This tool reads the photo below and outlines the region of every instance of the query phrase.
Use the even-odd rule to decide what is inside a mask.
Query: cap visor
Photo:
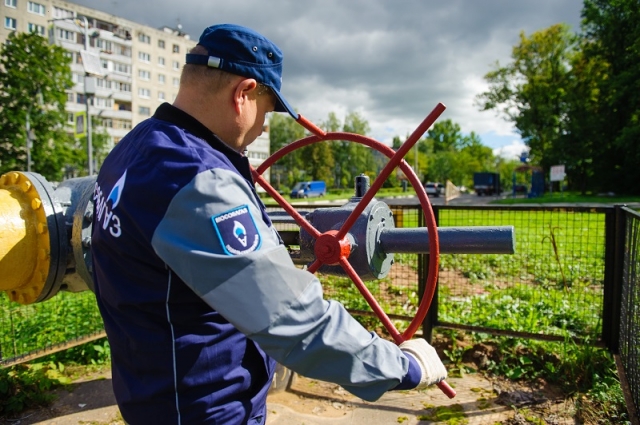
[[[274,110],[276,112],[286,112],[290,114],[295,120],[299,120],[299,115],[294,109],[284,98],[278,91],[272,88],[272,91],[275,95],[277,99],[276,104]]]

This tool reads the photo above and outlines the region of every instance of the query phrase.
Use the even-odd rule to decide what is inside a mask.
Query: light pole
[[[85,65],[84,89],[86,108],[87,124],[87,144],[88,166],[88,172],[89,176],[94,175],[93,158],[92,133],[92,125],[89,104],[89,96],[95,94],[95,87],[92,87],[94,91],[90,93],[89,89],[89,85],[96,81],[89,74]],[[82,16],[84,23],[84,43],[85,51],[89,53],[89,46],[88,21],[86,17]],[[83,66],[84,64],[84,57],[83,59]]]

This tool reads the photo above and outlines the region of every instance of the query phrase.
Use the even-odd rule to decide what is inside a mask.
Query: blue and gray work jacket
[[[276,361],[305,376],[336,383],[363,399],[374,400],[390,389],[415,387],[420,378],[419,367],[394,345],[365,330],[339,303],[323,300],[321,285],[314,275],[295,267],[255,191],[247,158],[231,149],[193,117],[168,104],[162,104],[153,116],[135,127],[108,155],[99,173],[93,194],[94,210],[92,245],[95,291],[112,352],[113,388],[123,417],[129,424],[264,423],[267,393]]]

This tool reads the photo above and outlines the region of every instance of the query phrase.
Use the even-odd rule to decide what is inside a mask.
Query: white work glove
[[[421,338],[417,338],[400,343],[399,347],[405,354],[409,354],[415,358],[421,369],[422,375],[420,382],[416,389],[422,389],[442,381],[447,378],[447,370],[437,354],[435,348]]]

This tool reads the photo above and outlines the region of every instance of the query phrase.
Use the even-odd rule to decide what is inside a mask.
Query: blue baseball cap
[[[287,112],[296,120],[300,117],[281,94],[283,55],[280,49],[268,39],[253,30],[242,26],[231,24],[212,25],[205,29],[199,39],[198,44],[207,49],[208,55],[194,54],[186,54],[186,64],[204,65],[238,75],[253,79],[271,89],[277,99],[274,111]]]

